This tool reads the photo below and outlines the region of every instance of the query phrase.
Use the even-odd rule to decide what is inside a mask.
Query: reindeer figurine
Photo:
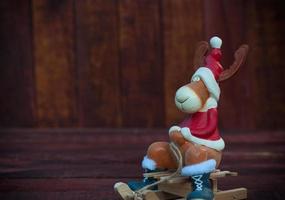
[[[225,144],[219,133],[218,126],[218,113],[217,108],[220,95],[220,90],[219,83],[228,79],[236,73],[245,60],[248,50],[248,45],[242,45],[235,53],[235,62],[225,71],[220,63],[220,60],[222,55],[221,50],[222,40],[218,37],[211,37],[210,44],[212,48],[209,54],[207,54],[209,47],[208,43],[204,41],[200,42],[195,52],[194,65],[195,72],[191,78],[191,82],[179,88],[176,92],[175,99],[175,103],[178,109],[190,115],[185,120],[178,125],[172,126],[169,130],[170,143],[166,142],[156,142],[150,145],[145,156],[142,161],[142,166],[148,173],[152,172],[177,169],[179,165],[173,151],[171,144],[176,146],[183,160],[183,164],[179,171],[181,176],[189,177],[192,184],[192,190],[187,195],[187,200],[212,200],[214,196],[209,179],[211,173],[217,169],[221,161],[222,154]],[[117,192],[125,199],[134,197],[134,192],[150,185],[152,189],[156,189],[155,184],[157,178],[149,177],[137,182],[133,180],[127,184],[121,183],[116,183],[114,187]]]

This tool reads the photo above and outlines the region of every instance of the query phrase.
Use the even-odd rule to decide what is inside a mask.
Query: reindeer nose
[[[191,90],[187,87],[183,86],[184,87],[179,88],[176,93],[176,97],[175,97],[178,102],[181,103],[185,102],[188,98],[189,100],[189,90]]]

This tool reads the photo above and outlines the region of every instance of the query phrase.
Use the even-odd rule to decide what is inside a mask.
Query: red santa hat
[[[192,81],[197,79],[197,77],[203,81],[212,97],[217,101],[219,100],[220,93],[220,89],[217,81],[223,69],[222,65],[220,63],[221,56],[222,54],[220,49],[222,44],[222,40],[218,37],[215,36],[210,39],[210,44],[212,48],[211,52],[208,54],[205,60],[205,66],[203,67],[199,67],[192,77]]]
[[[221,50],[222,41],[219,37],[215,36],[210,39],[210,44],[212,48],[211,53],[207,56],[205,60],[206,66],[206,67],[210,69],[214,75],[216,80],[218,80],[219,76],[223,70],[223,68],[221,64],[220,65],[220,60],[222,55]]]

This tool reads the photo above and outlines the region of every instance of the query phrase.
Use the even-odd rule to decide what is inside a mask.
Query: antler
[[[208,51],[209,47],[209,46],[208,42],[204,41],[200,41],[197,45],[195,52],[194,58],[193,65],[194,70],[197,70],[199,67],[204,65],[205,56]]]
[[[238,50],[237,49],[234,55],[235,59],[235,60],[231,66],[227,69],[222,72],[219,77],[219,81],[221,82],[226,80],[233,76],[238,70],[242,64],[243,64],[246,58],[248,52],[249,46],[244,44],[240,46]]]

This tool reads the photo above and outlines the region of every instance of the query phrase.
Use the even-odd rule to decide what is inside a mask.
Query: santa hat
[[[219,76],[223,70],[223,68],[220,63],[221,56],[221,52],[220,48],[222,44],[222,40],[218,37],[215,36],[210,39],[210,44],[212,48],[212,49],[209,55],[208,54],[205,60],[205,66],[203,67],[199,67],[192,77],[192,81],[197,79],[197,77],[203,81],[209,92],[213,98],[217,101],[219,100],[220,93],[220,89],[218,84],[217,81],[219,77]]]
[[[209,55],[208,54],[205,60],[206,66],[206,67],[210,69],[214,75],[216,80],[218,80],[219,76],[223,70],[223,68],[221,64],[220,65],[220,60],[222,55],[221,50],[222,41],[219,37],[215,36],[210,39],[210,44],[212,48],[212,49]]]

